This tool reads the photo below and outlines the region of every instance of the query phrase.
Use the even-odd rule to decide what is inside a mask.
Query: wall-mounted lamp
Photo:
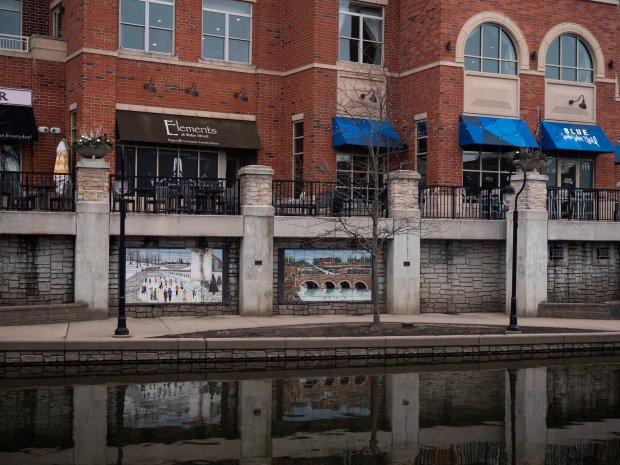
[[[148,83],[144,83],[144,88],[150,92],[152,93],[156,93],[157,91],[157,90],[152,78],[151,78],[149,82]]]
[[[532,61],[537,61],[538,59],[537,51],[535,50],[531,53],[530,57]]]
[[[572,105],[580,100],[583,100],[579,104],[578,106],[582,109],[587,109],[587,105],[586,104],[584,95],[580,95],[577,99],[573,100],[574,99],[569,100],[569,105]]]
[[[199,95],[199,93],[196,87],[195,81],[190,88],[186,88],[184,92],[194,97],[198,97]]]
[[[367,100],[373,103],[377,103],[378,100],[374,91],[370,91],[369,93],[364,93],[360,94],[360,98],[363,100],[367,98],[369,99]]]
[[[248,101],[248,96],[245,92],[245,88],[244,90],[243,86],[239,92],[234,92],[232,97],[239,98],[241,101],[246,102]]]
[[[614,60],[610,60],[608,63],[608,68],[610,69],[614,69]]]
[[[447,42],[445,46],[446,50],[446,51],[451,52],[453,50],[452,41],[450,40],[448,41]]]

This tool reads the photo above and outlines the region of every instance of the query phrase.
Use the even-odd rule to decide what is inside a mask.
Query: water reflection
[[[302,465],[326,464],[458,465],[528,465],[620,464],[620,361],[603,364],[584,364],[523,368],[439,371],[435,366],[392,374],[375,374],[370,369],[306,372],[304,377],[286,377],[243,379],[223,375],[219,380],[175,380],[149,383],[146,379],[95,384],[49,385],[25,381],[0,383],[0,464],[64,464],[234,465],[253,464]]]

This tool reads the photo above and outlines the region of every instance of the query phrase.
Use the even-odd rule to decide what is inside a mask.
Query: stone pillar
[[[240,180],[241,212],[243,216],[243,239],[241,239],[239,273],[239,314],[243,316],[272,316],[273,298],[273,260],[274,209],[272,205],[272,187],[273,169],[269,167],[256,165],[248,165],[239,171]]]
[[[546,183],[548,177],[534,172],[527,172],[526,184],[518,199],[517,258],[517,285],[516,289],[517,311],[518,316],[536,317],[538,313],[538,305],[547,300],[548,216],[546,205],[547,196]],[[511,210],[507,212],[506,271],[506,312],[510,313],[512,282],[513,212],[511,204]],[[512,177],[511,183],[517,193],[523,185],[523,173],[520,172]]]
[[[103,385],[97,386],[82,386],[76,385],[73,390],[73,429],[74,451],[74,462],[78,464],[107,465],[107,387]]]
[[[260,380],[247,380],[239,381],[239,421],[241,464],[271,464],[272,445],[271,440],[272,392],[272,379],[262,379]]]
[[[418,455],[419,445],[419,421],[420,407],[419,396],[420,382],[418,373],[388,375],[386,383],[387,411],[388,420],[391,426],[392,437],[391,452],[391,465],[411,464]]]
[[[101,312],[107,318],[108,310],[109,263],[109,216],[110,212],[109,199],[109,164],[101,160],[92,160],[82,159],[77,163],[76,172],[76,220],[77,228],[75,242],[75,265],[74,288],[75,302],[86,302],[91,312]]]
[[[420,314],[420,233],[421,223],[418,199],[418,184],[421,177],[417,172],[401,170],[388,173],[387,179],[388,187],[388,211],[395,232],[391,241],[388,241],[386,279],[387,307],[389,314]]]

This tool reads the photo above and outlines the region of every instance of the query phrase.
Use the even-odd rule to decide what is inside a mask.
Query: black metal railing
[[[0,209],[5,210],[28,211],[75,211],[75,184],[73,174],[55,174],[51,172],[22,172],[0,171],[0,188],[1,196]]]
[[[473,219],[487,219],[492,220],[505,219],[506,211],[503,196],[503,190],[499,188],[474,188],[459,186],[423,186],[419,186],[419,206],[422,218]]]
[[[583,221],[620,221],[620,191],[608,189],[589,189],[567,188],[547,188],[547,207],[549,219],[563,219]]]
[[[145,213],[168,213],[198,215],[238,215],[240,211],[240,201],[239,180],[231,182],[225,179],[137,176],[125,176],[126,190],[125,200],[128,212]],[[120,198],[115,189],[115,182],[121,182],[116,176],[110,176],[110,208],[112,212],[120,211]]]
[[[349,217],[370,215],[370,206],[375,194],[374,190],[368,186],[347,186],[327,181],[308,181],[274,180],[272,184],[272,203],[275,209],[275,214],[279,216],[338,216]],[[383,218],[387,215],[386,202],[386,196],[378,195],[380,214]]]

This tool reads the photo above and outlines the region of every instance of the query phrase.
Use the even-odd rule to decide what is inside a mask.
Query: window
[[[293,122],[293,177],[295,182],[295,196],[297,199],[303,189],[304,169],[304,148],[303,144],[304,132],[304,128],[303,121]]]
[[[77,112],[74,110],[70,112],[70,133],[71,141],[72,143],[78,139],[77,128]]]
[[[17,0],[2,0],[0,3],[0,49],[17,50],[21,50],[22,48],[21,42],[17,36],[21,36],[21,1]]]
[[[344,199],[348,199],[352,200],[359,199],[369,199],[373,198],[373,172],[372,161],[367,153],[350,153],[352,154],[339,153],[336,157],[336,171],[338,188]],[[383,183],[383,173],[381,173],[379,184],[381,187]]]
[[[552,261],[560,260],[564,260],[564,247],[561,245],[555,244],[551,244],[549,247],[549,259]]]
[[[117,145],[116,158],[116,166],[121,167],[121,154],[124,162],[125,176],[134,176],[165,177],[206,178],[213,179],[218,178],[218,152],[172,147],[147,147],[127,145]]]
[[[53,8],[52,13],[52,24],[53,28],[52,33],[53,37],[58,38],[62,37],[62,27],[64,11],[64,8],[62,4],[58,4],[57,6]]]
[[[420,183],[424,186],[427,182],[427,171],[428,141],[428,135],[427,120],[416,121],[416,139],[415,143],[416,165],[417,172],[421,175]]]
[[[575,188],[589,189],[593,188],[593,182],[594,160],[590,158],[583,158],[579,157],[575,158],[555,157],[557,158],[549,158],[545,161],[544,170],[544,174],[548,177],[547,186],[550,187]]]
[[[17,172],[21,171],[21,145],[0,145],[0,172]]]
[[[121,27],[120,36],[121,48],[171,54],[173,49],[174,13],[174,0],[121,0]]]
[[[250,63],[251,57],[251,4],[230,0],[203,0],[203,19],[202,54],[203,58],[245,63]]]
[[[483,152],[463,151],[463,183],[464,187],[471,187],[475,188],[479,187],[491,189],[501,187],[506,184],[512,163],[513,153],[504,154],[496,152]]]
[[[341,0],[339,8],[339,59],[345,61],[381,65],[383,52],[383,8],[345,0]]]
[[[503,29],[496,25],[492,24],[483,24],[475,29],[468,37],[465,47],[465,69],[471,71],[515,75],[517,74],[517,58],[516,49],[511,38]]]
[[[592,83],[593,81],[593,62],[590,51],[584,41],[576,36],[569,34],[563,34],[556,38],[549,47],[546,58],[546,68],[545,75],[547,79]]]

